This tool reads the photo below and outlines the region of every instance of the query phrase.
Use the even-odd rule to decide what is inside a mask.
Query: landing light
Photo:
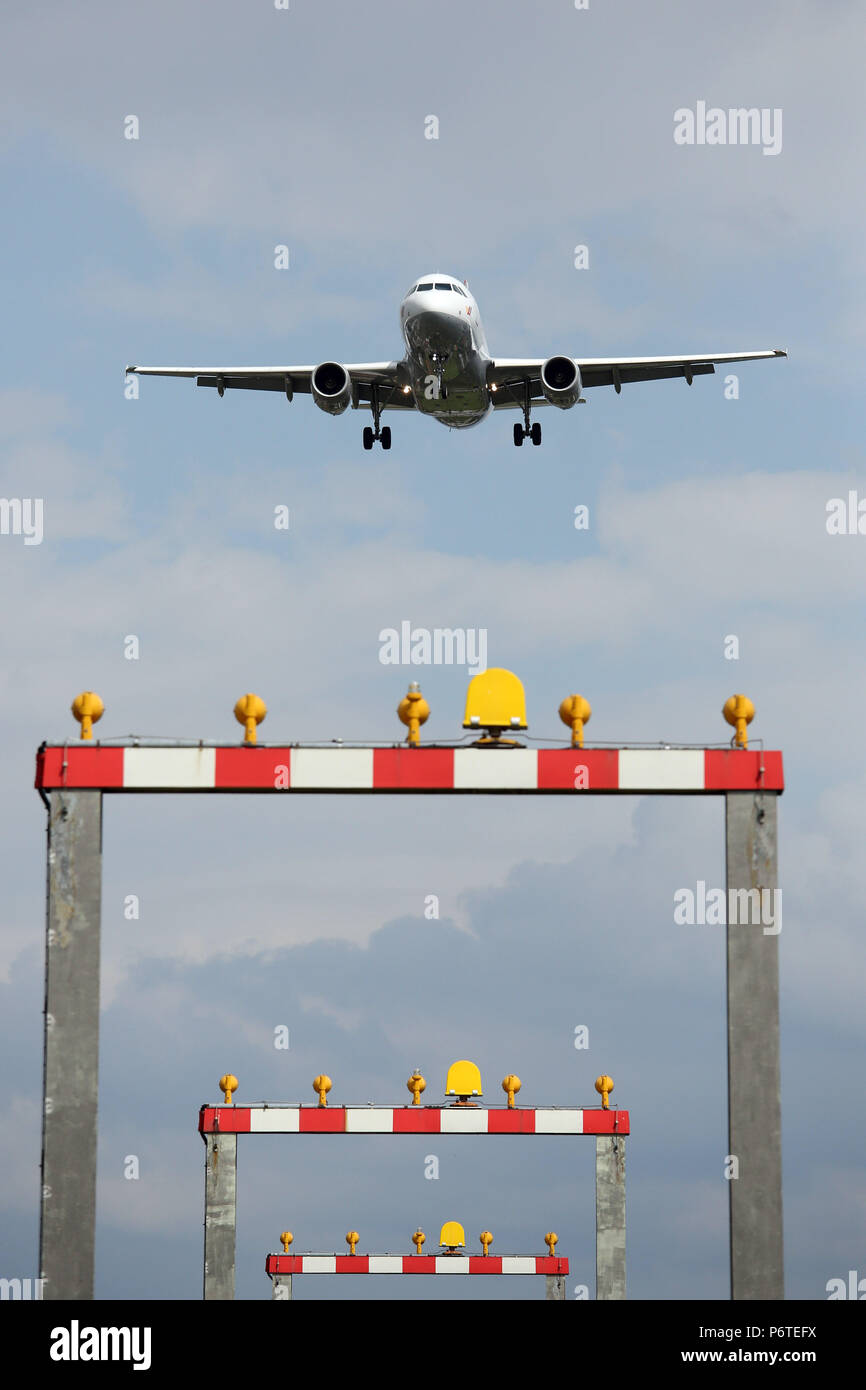
[[[405,385],[402,389],[404,395],[407,395],[411,393],[411,386]]]

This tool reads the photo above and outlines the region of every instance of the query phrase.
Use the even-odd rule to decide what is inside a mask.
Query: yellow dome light
[[[245,726],[244,743],[255,744],[257,739],[256,727],[266,717],[267,709],[264,701],[258,696],[252,693],[247,693],[238,700],[234,708],[234,714],[237,721]]]
[[[228,1105],[233,1103],[232,1094],[238,1087],[238,1078],[232,1074],[225,1074],[220,1079],[218,1084],[224,1095],[224,1103]]]
[[[345,1237],[346,1242],[349,1246],[349,1252],[351,1256],[355,1256],[356,1252],[355,1248],[360,1238],[359,1233],[353,1230],[348,1232]]]
[[[723,707],[722,713],[726,721],[736,729],[735,742],[737,747],[746,748],[748,744],[747,726],[753,719],[755,712],[755,707],[748,697],[740,693],[729,698]]]
[[[418,1227],[411,1238],[412,1242],[415,1246],[417,1255],[421,1255],[423,1246],[426,1240],[425,1233]]]
[[[570,726],[572,731],[572,747],[583,747],[583,734],[584,726],[591,717],[591,707],[588,701],[582,695],[574,694],[562,701],[559,708],[559,716],[563,723]]]
[[[515,1102],[515,1095],[521,1090],[521,1082],[519,1077],[514,1074],[509,1074],[502,1081],[502,1089],[506,1092],[508,1108],[514,1108]]]
[[[314,1090],[317,1094],[319,1099],[318,1103],[320,1108],[327,1108],[327,1095],[332,1087],[332,1079],[325,1074],[320,1074],[315,1077],[312,1084]]]
[[[607,1075],[601,1075],[596,1079],[595,1088],[602,1096],[602,1106],[605,1110],[609,1108],[609,1095],[614,1088],[614,1083],[612,1078]]]
[[[465,1234],[463,1226],[457,1221],[448,1221],[442,1226],[440,1234],[440,1245],[451,1251],[455,1250],[459,1247],[465,1247]]]
[[[421,1104],[421,1093],[426,1089],[426,1081],[417,1068],[406,1082],[407,1088],[411,1093],[413,1097],[412,1104],[416,1106]]]
[[[446,1077],[446,1095],[456,1095],[458,1099],[457,1104],[471,1104],[470,1097],[474,1095],[479,1096],[483,1095],[480,1071],[476,1064],[466,1060],[460,1060],[450,1066]]]
[[[292,1231],[284,1231],[279,1238],[283,1246],[284,1253],[288,1254],[290,1246],[294,1239]]]
[[[479,1237],[482,1247],[483,1256],[488,1258],[489,1252],[489,1247],[494,1238],[492,1233],[486,1230],[481,1233]]]
[[[82,740],[91,740],[93,736],[92,731],[92,725],[100,719],[104,711],[104,706],[100,697],[92,691],[85,691],[76,696],[71,706],[72,713],[81,726],[81,732],[80,736]]]
[[[418,746],[420,726],[425,723],[430,713],[430,708],[420,691],[419,682],[411,682],[407,694],[403,698],[397,708],[397,714],[402,723],[408,727],[407,743],[411,746]]]
[[[550,1256],[555,1258],[555,1247],[558,1242],[558,1235],[554,1232],[548,1232],[544,1238],[546,1244],[547,1244]]]
[[[466,705],[463,725],[464,729],[485,730],[491,740],[498,740],[504,730],[526,730],[527,725],[524,689],[522,683],[514,673],[500,668],[491,668],[471,678],[467,690]]]

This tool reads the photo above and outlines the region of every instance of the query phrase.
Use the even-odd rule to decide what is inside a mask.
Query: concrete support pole
[[[101,792],[56,790],[49,793],[42,1136],[39,1262],[45,1300],[92,1300],[94,1292],[94,1241],[96,1186],[101,878]]]
[[[237,1174],[237,1134],[210,1133],[205,1135],[206,1149],[204,1240],[204,1281],[203,1296],[205,1300],[234,1300],[235,1281],[236,1209]]]
[[[596,1136],[596,1300],[624,1300],[626,1296],[626,1232],[625,1177],[625,1138],[620,1134]]]
[[[291,1301],[292,1297],[292,1274],[277,1274],[272,1276],[272,1301]]]
[[[562,1275],[545,1275],[545,1297],[546,1301],[564,1301],[566,1296],[565,1291],[565,1277]]]
[[[727,971],[729,1166],[734,1174],[729,1181],[731,1290],[733,1300],[780,1300],[784,1298],[781,1163],[781,1112],[779,1042],[779,929],[781,925],[781,894],[777,893],[777,795],[731,792],[726,794],[726,847],[728,900]],[[759,890],[761,898],[746,899],[744,890]],[[755,921],[755,906],[762,908],[761,920]]]

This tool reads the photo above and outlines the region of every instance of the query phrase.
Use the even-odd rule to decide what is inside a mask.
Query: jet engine
[[[316,367],[311,376],[311,393],[316,405],[325,412],[335,415],[343,413],[351,403],[352,393],[352,382],[348,371],[341,364],[333,362],[324,362]]]
[[[541,370],[541,386],[544,397],[552,405],[565,409],[572,407],[579,400],[581,393],[581,380],[579,368],[572,358],[561,356],[553,356],[545,361]]]

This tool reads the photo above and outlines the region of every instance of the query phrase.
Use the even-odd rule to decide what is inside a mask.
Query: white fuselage
[[[477,304],[465,285],[451,276],[439,273],[420,277],[401,303],[400,320],[406,348],[405,368],[417,409],[450,427],[463,428],[476,424],[493,409],[489,393],[487,374],[490,358]]]

